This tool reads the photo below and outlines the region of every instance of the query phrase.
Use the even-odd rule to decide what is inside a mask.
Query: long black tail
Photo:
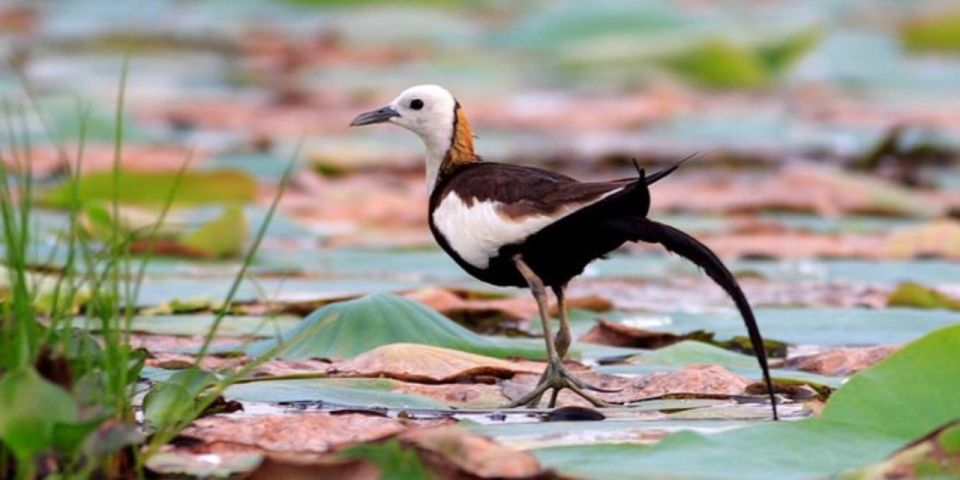
[[[610,221],[632,240],[660,244],[668,250],[689,260],[703,269],[705,273],[724,289],[733,300],[741,315],[747,329],[752,347],[757,357],[769,395],[774,419],[778,419],[778,414],[773,386],[770,376],[763,340],[751,307],[741,289],[736,279],[717,256],[706,246],[691,236],[673,227],[640,217],[629,217]]]

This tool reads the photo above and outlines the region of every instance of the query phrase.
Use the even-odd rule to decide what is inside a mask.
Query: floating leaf
[[[756,312],[758,323],[764,336],[797,345],[843,346],[856,345],[898,344],[906,343],[934,330],[960,321],[960,313],[899,308],[872,309],[868,308],[758,308]],[[718,338],[728,338],[743,334],[736,312],[699,313],[675,313],[670,315],[671,322],[667,325],[654,327],[650,330],[674,332],[680,334],[697,330],[713,332]]]
[[[233,205],[226,208],[221,216],[203,225],[198,229],[183,237],[180,241],[188,248],[199,252],[208,257],[219,258],[234,257],[239,255],[243,250],[247,232],[246,220],[242,208],[238,205]]]
[[[122,203],[127,203],[158,207],[164,204],[177,179],[177,172],[161,171],[152,172],[125,170],[120,172],[118,182],[119,188],[114,189],[114,176],[112,171],[93,172],[79,177],[78,194],[79,200],[83,203],[112,201],[115,197]],[[224,169],[215,171],[189,171],[184,173],[173,204],[238,203],[253,201],[256,197],[256,183],[253,178],[242,172]],[[73,186],[68,183],[49,191],[42,197],[45,203],[66,209],[73,204]]]
[[[4,373],[0,380],[0,441],[21,461],[31,461],[35,455],[53,448],[56,440],[55,430],[58,426],[76,423],[78,415],[78,407],[72,396],[65,390],[40,376],[33,368],[22,367]]]
[[[364,408],[376,407],[401,409],[408,408],[443,409],[447,408],[446,404],[423,396],[400,393],[393,391],[396,382],[386,379],[316,378],[318,379],[277,379],[237,384],[229,387],[225,392],[225,397],[246,402],[315,402]]]
[[[752,357],[718,348],[705,343],[694,341],[684,341],[668,347],[644,353],[630,358],[629,363],[637,365],[654,365],[658,366],[669,365],[714,364],[726,367],[755,367],[756,360]]]
[[[501,478],[524,479],[542,478],[545,473],[537,460],[527,452],[521,452],[504,447],[489,439],[469,432],[456,426],[440,426],[442,427],[409,430],[399,435],[400,442],[413,446],[426,454],[421,456],[432,466],[434,471],[448,471],[453,470],[458,473],[451,478]]]
[[[194,368],[190,368],[176,372],[161,383],[152,388],[143,401],[144,419],[150,424],[156,427],[167,425],[192,415],[201,401],[201,392],[208,387],[214,385],[217,381],[217,377],[212,373]]]
[[[134,317],[130,325],[131,331],[159,335],[202,336],[209,331],[216,317],[212,314],[199,314],[195,315],[155,315]],[[290,316],[266,317],[240,316],[225,316],[218,330],[218,335],[229,336],[243,336],[270,337],[297,324],[300,319]],[[100,321],[91,321],[85,318],[76,320],[80,326],[94,330],[100,329]]]
[[[890,293],[887,299],[888,306],[897,307],[895,306],[927,309],[937,309],[960,310],[960,300],[949,296],[931,288],[911,282],[906,282],[899,285],[894,291]]]
[[[775,74],[782,73],[817,44],[822,36],[821,29],[813,28],[787,37],[779,41],[760,46],[757,53],[769,71]]]
[[[707,338],[707,332],[698,331],[685,335],[679,335],[668,332],[655,332],[608,320],[600,317],[595,326],[578,339],[583,342],[623,347],[651,349],[661,348],[691,338]]]
[[[904,44],[908,49],[917,51],[932,52],[960,53],[960,11],[953,11],[940,14],[915,18],[908,21],[901,28],[901,38]]]
[[[724,40],[714,39],[703,43],[696,48],[680,55],[667,62],[669,66],[686,78],[698,84],[709,87],[726,88],[755,88],[765,86],[771,81],[763,63],[750,51],[742,47],[736,46]]]
[[[915,441],[898,451],[882,462],[850,472],[840,477],[844,480],[884,479],[899,478],[960,478],[960,420],[956,420]]]
[[[614,478],[630,476],[718,479],[768,478],[773,471],[779,479],[807,478],[833,475],[880,460],[900,446],[960,416],[960,404],[954,400],[960,396],[960,362],[956,362],[956,352],[960,350],[960,324],[934,332],[907,346],[879,364],[856,375],[829,399],[820,417],[803,421],[760,425],[707,436],[686,432],[672,435],[653,447],[630,445],[602,445],[545,449],[537,452],[537,456],[548,466],[560,469],[563,473],[588,478]]]
[[[761,373],[756,363],[755,357],[741,354],[696,341],[685,341],[660,349],[641,353],[629,357],[624,364],[604,365],[597,367],[598,372],[625,375],[642,375],[675,370],[692,365],[718,365],[738,375],[750,378],[760,378]],[[771,369],[771,376],[778,378],[812,382],[838,388],[844,379],[838,377],[830,377],[802,371],[779,369]]]
[[[360,459],[368,461],[376,466],[380,473],[380,478],[387,480],[429,479],[433,477],[424,465],[416,450],[402,445],[395,438],[385,442],[356,445],[339,452],[338,456],[349,459]]]
[[[842,375],[848,375],[872,366],[885,358],[895,351],[898,347],[889,345],[879,345],[870,347],[845,347],[831,348],[814,354],[792,357],[787,360],[784,364],[790,367],[831,376]]]
[[[296,340],[285,346],[279,358],[287,359],[322,358],[349,358],[390,343],[418,343],[496,357],[518,357],[540,359],[546,357],[543,349],[535,348],[528,343],[480,336],[416,302],[390,294],[375,294],[354,300],[335,303],[319,309],[304,319],[300,325],[284,333],[280,340],[271,339],[251,344],[247,349],[248,354],[255,356],[261,355],[276,347],[278,341]]]
[[[509,377],[518,372],[534,373],[538,374],[543,371],[543,366],[538,364],[511,362],[460,351],[419,344],[398,343],[379,347],[347,361],[333,365],[338,374],[351,376],[386,377],[405,381],[431,383],[450,382],[460,378],[479,376]]]
[[[216,416],[199,419],[184,430],[183,434],[211,443],[224,442],[235,445],[243,445],[274,452],[322,453],[351,443],[372,441],[394,435],[416,425],[415,421],[408,423],[403,420],[370,413],[354,413],[305,412],[296,415],[280,414],[242,416]],[[433,421],[426,421],[423,426],[435,425]]]

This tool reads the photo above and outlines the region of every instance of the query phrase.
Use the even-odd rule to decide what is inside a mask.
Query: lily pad
[[[527,342],[515,342],[508,339],[493,339],[475,334],[445,317],[412,300],[389,294],[374,294],[359,299],[336,303],[320,308],[304,319],[300,325],[286,332],[278,339],[265,340],[252,344],[245,349],[252,356],[262,355],[276,347],[279,342],[289,341],[278,358],[289,359],[322,358],[343,358],[352,357],[381,346],[393,343],[419,343],[501,358],[514,357],[541,359],[545,357],[544,349],[529,346]]]
[[[0,440],[20,461],[27,461],[37,454],[53,448],[56,438],[56,427],[75,424],[78,417],[78,406],[68,392],[40,376],[33,368],[22,367],[5,373],[0,381]]]
[[[960,313],[899,308],[874,309],[858,308],[761,308],[756,310],[757,321],[765,337],[797,345],[811,345],[832,346],[855,345],[899,344],[908,342],[936,329],[960,322]],[[714,333],[717,338],[732,338],[742,333],[736,314],[732,311],[728,313],[675,313],[670,315],[671,322],[666,325],[651,327],[650,330],[665,331],[680,334],[701,330]]]
[[[447,409],[447,405],[424,396],[394,392],[395,381],[384,379],[337,378],[319,378],[317,379],[280,379],[237,384],[230,387],[223,393],[226,398],[247,402],[319,402],[345,406],[352,406],[364,408],[397,408]]]
[[[846,480],[884,478],[955,478],[960,477],[960,419],[937,430],[900,450],[882,462],[846,474],[841,477]]]
[[[709,409],[710,405],[727,403],[721,400],[658,400],[629,407],[623,418],[604,409],[609,421],[599,422],[514,422],[494,424],[469,424],[464,428],[477,433],[492,437],[503,445],[525,449],[537,449],[588,444],[631,442],[654,443],[675,432],[691,430],[703,433],[713,433],[749,425],[754,420],[700,419],[675,419],[658,414],[659,409],[668,410]],[[645,414],[652,418],[642,418]],[[634,418],[625,417],[632,414]]]
[[[881,460],[902,445],[960,416],[960,404],[954,400],[960,395],[960,362],[956,362],[956,352],[960,350],[960,325],[936,331],[907,346],[879,364],[856,375],[828,401],[820,417],[803,421],[759,425],[707,436],[686,432],[673,435],[651,447],[632,445],[601,445],[544,449],[536,452],[539,460],[565,474],[591,478],[620,478],[632,476],[714,479],[769,478],[772,474],[785,479],[829,476]]]

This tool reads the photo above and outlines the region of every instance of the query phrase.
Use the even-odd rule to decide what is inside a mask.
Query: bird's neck
[[[450,134],[444,140],[432,142],[425,139],[427,146],[426,177],[428,192],[432,192],[434,188],[443,177],[452,173],[460,166],[480,161],[474,150],[474,137],[468,120],[458,102],[454,107],[452,126]]]

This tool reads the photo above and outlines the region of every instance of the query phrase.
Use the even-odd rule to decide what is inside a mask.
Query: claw
[[[520,406],[535,407],[539,405],[543,395],[548,389],[552,390],[548,406],[554,409],[560,389],[569,389],[598,408],[614,406],[589,394],[584,390],[594,390],[607,393],[621,391],[603,389],[587,384],[576,378],[564,367],[559,359],[551,360],[536,387],[530,392],[518,399],[508,404],[503,408],[515,408]]]

